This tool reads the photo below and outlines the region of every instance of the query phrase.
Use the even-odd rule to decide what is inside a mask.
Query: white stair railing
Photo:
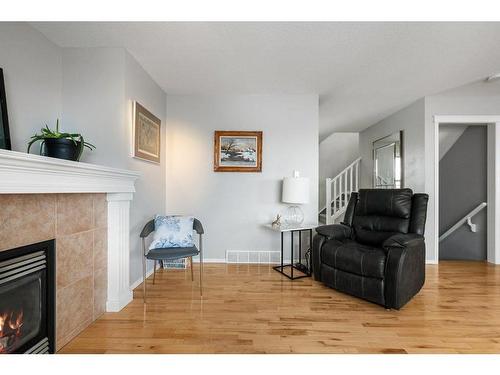
[[[333,178],[326,178],[326,205],[320,212],[326,209],[326,224],[331,224],[345,212],[350,197],[352,192],[358,191],[359,185],[359,170],[361,158],[358,158],[337,175]]]
[[[438,238],[440,242],[446,238],[458,229],[465,223],[469,224],[470,229],[472,232],[476,232],[477,228],[476,229],[476,224],[473,224],[471,220],[473,216],[474,216],[487,206],[487,202],[482,202],[474,209],[462,218],[455,224]]]

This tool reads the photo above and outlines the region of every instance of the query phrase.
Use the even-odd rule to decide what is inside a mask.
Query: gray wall
[[[500,115],[500,82],[485,83],[483,79],[479,81],[466,85],[435,95],[430,96],[425,98],[425,182],[426,192],[430,194],[426,232],[428,238],[434,238],[439,234],[434,231],[435,222],[434,218],[435,202],[434,196],[435,176],[434,158],[435,150],[435,135],[434,116],[439,115]],[[427,241],[427,257],[433,259],[436,257],[436,253],[433,241]]]
[[[172,214],[192,214],[200,218],[206,228],[205,245],[205,258],[214,260],[224,259],[226,250],[279,250],[279,234],[263,227],[263,224],[270,223],[277,213],[286,208],[281,202],[281,185],[283,177],[292,175],[294,169],[299,170],[302,176],[310,178],[310,203],[303,206],[307,222],[317,222],[318,140],[318,95],[263,95],[219,96],[169,96],[167,98],[167,211]],[[262,173],[217,173],[213,171],[213,139],[215,130],[263,130],[263,164]]]
[[[421,99],[368,128],[360,133],[359,145],[360,153],[362,158],[361,165],[361,187],[372,187],[373,183],[373,142],[403,129],[403,143],[402,147],[403,155],[403,187],[411,188],[415,192],[424,192],[425,188],[424,183],[425,179],[424,160],[424,125],[425,103],[424,99]]]
[[[487,201],[487,127],[474,125],[467,128],[457,141],[442,158],[439,165],[439,233],[442,234],[466,214],[476,207],[479,203]],[[477,224],[477,233],[471,232],[468,225],[464,225],[440,243],[439,248],[439,259],[446,259],[486,260],[487,248],[486,226],[487,222],[487,213],[485,209],[474,217],[472,222]]]
[[[373,140],[380,138],[400,129],[405,131],[403,145],[405,186],[411,188],[415,191],[429,193],[426,228],[426,260],[431,261],[436,260],[437,248],[436,250],[434,240],[440,234],[435,231],[436,220],[434,216],[435,204],[434,190],[435,182],[435,168],[434,164],[435,142],[439,142],[435,137],[434,115],[500,115],[500,82],[486,83],[482,80],[438,94],[423,98],[372,126],[360,133],[360,150],[362,158],[362,186],[371,186],[371,181],[373,162],[371,153]]]
[[[326,199],[325,192],[325,179],[328,178],[334,177],[360,156],[359,149],[359,133],[334,133],[319,143],[319,208],[324,208]]]

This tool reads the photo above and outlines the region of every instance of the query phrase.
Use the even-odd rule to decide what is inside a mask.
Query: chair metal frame
[[[144,227],[140,234],[140,237],[142,241],[143,255],[143,300],[146,304],[146,293],[147,289],[146,284],[146,273],[147,259],[146,257],[149,251],[146,247],[146,239],[149,235],[155,231],[154,219],[148,222]],[[202,225],[200,221],[195,218],[193,224],[193,230],[195,230],[199,236],[199,245],[200,267],[200,297],[203,297],[203,286],[202,282],[203,278],[203,238],[204,230]],[[190,258],[191,280],[194,281],[193,264],[193,256],[189,256],[184,258]],[[153,277],[153,285],[155,284],[156,268],[157,264],[157,260],[154,260]]]

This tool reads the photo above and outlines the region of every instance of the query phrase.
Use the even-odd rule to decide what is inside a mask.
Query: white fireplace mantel
[[[0,193],[97,193],[101,192],[112,193],[135,193],[134,182],[140,175],[135,172],[85,163],[59,159],[13,151],[0,150]]]
[[[130,227],[129,223],[130,205],[135,189],[134,184],[140,175],[136,172],[102,166],[47,157],[6,150],[0,150],[0,194],[35,194],[58,193],[106,193],[108,206],[108,288],[106,308],[108,312],[120,310],[132,300],[132,293],[129,280],[129,256],[130,252],[129,239]]]

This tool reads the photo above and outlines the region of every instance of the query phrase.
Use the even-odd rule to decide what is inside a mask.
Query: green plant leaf
[[[77,133],[59,132],[59,119],[56,119],[56,126],[55,131],[51,130],[47,124],[41,128],[41,134],[36,133],[30,137],[28,144],[27,152],[29,153],[32,145],[38,141],[41,141],[40,146],[40,154],[42,154],[46,139],[67,139],[72,140],[75,145],[78,146],[78,156],[77,160],[81,160],[80,159],[85,147],[92,151],[97,148],[93,144],[86,142],[81,134]]]
[[[84,137],[80,135],[79,148],[78,154],[77,161],[80,161],[80,159],[82,155],[84,147],[85,142],[83,138]]]
[[[45,144],[45,142],[43,139],[42,142],[40,144],[39,154],[42,155],[43,155],[43,148]]]
[[[73,135],[72,134],[68,134],[68,138],[70,138],[73,142],[76,146],[77,145],[77,141]]]
[[[37,141],[40,140],[34,136],[31,138],[35,138],[36,139],[32,139],[28,144],[27,151],[27,153],[30,153],[30,149],[33,144]]]

